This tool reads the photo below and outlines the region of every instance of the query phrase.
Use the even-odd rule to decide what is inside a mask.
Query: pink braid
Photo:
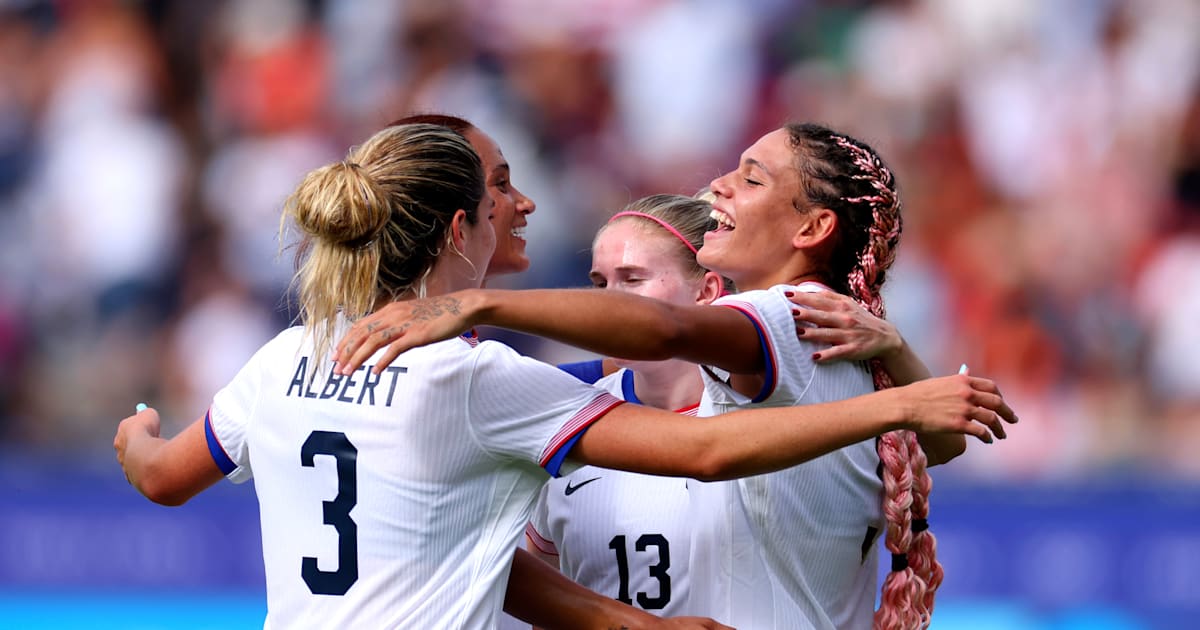
[[[943,570],[936,560],[936,541],[927,526],[917,533],[912,532],[913,518],[927,524],[932,481],[926,470],[927,460],[914,432],[897,431],[883,435],[878,442],[878,452],[883,465],[884,511],[888,524],[886,546],[893,555],[903,555],[884,581],[880,607],[875,616],[875,628],[883,630],[925,628],[930,624],[935,592],[942,581]],[[870,183],[875,194],[843,198],[849,204],[867,203],[873,212],[867,244],[847,279],[851,294],[873,314],[882,318],[885,312],[880,291],[882,275],[893,264],[901,227],[898,197],[892,188],[894,178],[875,153],[844,137],[834,134],[834,141],[848,152],[858,173],[849,177]],[[890,387],[893,383],[876,359],[871,364],[876,390]]]

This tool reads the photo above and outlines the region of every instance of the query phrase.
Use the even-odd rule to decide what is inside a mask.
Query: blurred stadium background
[[[949,374],[962,362],[999,381],[1023,420],[1009,441],[995,446],[972,445],[966,457],[935,471],[934,522],[947,572],[934,629],[1196,628],[1200,598],[1200,4],[1192,0],[728,0],[470,0],[435,2],[280,0],[0,0],[0,576],[0,626],[16,628],[226,628],[259,626],[265,610],[253,490],[225,484],[181,509],[152,507],[125,484],[110,448],[116,423],[141,399],[161,409],[171,435],[204,411],[210,397],[257,347],[294,316],[285,296],[292,259],[276,255],[280,203],[307,170],[331,160],[393,118],[415,109],[463,114],[498,139],[514,168],[514,182],[539,203],[528,231],[533,269],[502,286],[577,286],[585,282],[591,235],[608,212],[651,191],[691,193],[727,168],[753,139],[789,118],[824,122],[872,142],[898,171],[907,214],[900,259],[887,293],[890,315],[936,371]],[[583,358],[578,352],[512,336],[514,346],[550,361]]]

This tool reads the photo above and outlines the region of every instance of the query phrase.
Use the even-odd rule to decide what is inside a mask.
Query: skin
[[[491,220],[496,233],[496,248],[487,268],[486,276],[494,276],[522,272],[528,269],[530,261],[525,252],[526,244],[524,230],[528,223],[527,217],[537,209],[533,200],[523,194],[512,184],[510,167],[495,140],[479,129],[472,127],[464,135],[479,155],[483,165],[488,196],[493,203]]]
[[[442,330],[407,342],[397,338],[418,329],[456,328],[484,324],[511,328],[557,340],[609,356],[661,360],[673,357],[719,367],[732,373],[731,386],[749,397],[761,390],[765,377],[765,360],[753,325],[740,314],[725,308],[664,308],[643,303],[601,300],[564,291],[542,293],[514,292],[534,310],[526,314],[496,291],[455,303],[461,318],[458,322],[413,321],[405,314],[405,305],[395,305],[357,323],[338,345],[335,357],[343,374],[352,372],[379,348],[392,344],[374,369],[380,370],[404,349],[437,339]],[[824,208],[806,207],[798,199],[800,179],[786,129],[778,129],[760,138],[740,156],[738,168],[711,181],[714,211],[725,225],[707,234],[696,259],[705,267],[732,279],[742,291],[810,281],[826,282],[825,265],[838,225],[836,213]],[[896,385],[909,384],[932,375],[891,326],[848,304],[850,297],[824,303],[837,307],[835,317],[806,319],[803,309],[794,309],[798,334],[809,334],[807,323],[824,324],[852,321],[863,322],[852,348],[838,348],[832,357],[878,358]],[[944,463],[965,452],[966,444],[962,436],[918,436],[931,465]],[[389,321],[397,336],[372,336],[365,329],[373,321]],[[886,333],[868,346],[863,334]],[[592,320],[595,315],[619,312],[623,317]],[[833,339],[837,336],[825,329],[811,338]],[[831,360],[827,350],[813,357]],[[447,296],[448,301],[467,296]]]
[[[626,217],[607,224],[598,234],[593,244],[593,262],[588,276],[594,287],[612,291],[618,291],[679,304],[709,304],[721,294],[722,280],[718,274],[711,272],[696,276],[680,257],[681,246],[679,239],[645,219]],[[633,369],[635,387],[644,404],[667,410],[679,409],[697,402],[704,388],[696,365],[682,361],[643,362],[615,359],[615,366]]]

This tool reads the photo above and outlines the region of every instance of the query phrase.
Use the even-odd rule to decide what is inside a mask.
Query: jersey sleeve
[[[502,344],[485,342],[478,345],[467,396],[468,426],[483,449],[499,457],[509,457],[537,463],[556,477],[567,453],[589,426],[623,401],[582,382],[554,367],[520,355]]]
[[[549,521],[550,506],[549,501],[549,494],[552,483],[543,484],[529,522],[526,527],[526,535],[531,545],[541,553],[548,555],[558,555],[557,547],[552,538]]]
[[[221,471],[227,478],[235,483],[242,483],[252,477],[247,440],[247,432],[250,418],[259,399],[263,350],[259,350],[243,367],[230,383],[216,394],[205,418],[205,435],[210,454]]]
[[[805,388],[814,374],[814,366],[810,356],[816,349],[814,345],[797,337],[792,311],[796,306],[783,295],[785,291],[820,290],[804,284],[798,286],[778,285],[769,289],[749,291],[720,298],[714,304],[737,310],[751,321],[757,331],[765,360],[765,375],[763,388],[749,402],[758,403],[782,394],[799,400],[804,391],[791,391]]]

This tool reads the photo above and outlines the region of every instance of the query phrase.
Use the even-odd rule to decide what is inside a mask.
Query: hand
[[[896,328],[889,322],[873,315],[851,297],[830,291],[812,292],[794,291],[787,297],[792,303],[804,308],[793,309],[793,317],[796,323],[797,335],[806,340],[830,345],[813,357],[819,363],[841,360],[864,360],[899,351],[905,343]]]
[[[660,628],[664,630],[734,630],[734,628],[725,625],[711,619],[699,617],[672,617],[660,619],[661,623],[655,624],[654,628]]]
[[[124,419],[120,422],[113,446],[116,452],[118,461],[125,471],[125,456],[131,439],[147,436],[155,438],[160,437],[160,418],[156,410],[152,408],[148,408]],[[127,470],[126,473],[127,481],[131,481],[128,476]]]
[[[378,350],[387,346],[387,350],[371,371],[379,375],[401,353],[412,348],[452,338],[470,329],[472,325],[465,314],[461,297],[453,294],[428,298],[393,302],[356,322],[338,344],[333,357],[336,373],[350,375]]]
[[[1003,423],[1016,423],[1019,419],[1004,400],[995,383],[990,380],[962,374],[925,380],[902,387],[884,390],[901,397],[900,408],[904,410],[905,417],[904,428],[921,433],[947,433],[970,434],[987,443],[991,443],[994,436],[999,439],[1007,438]]]

